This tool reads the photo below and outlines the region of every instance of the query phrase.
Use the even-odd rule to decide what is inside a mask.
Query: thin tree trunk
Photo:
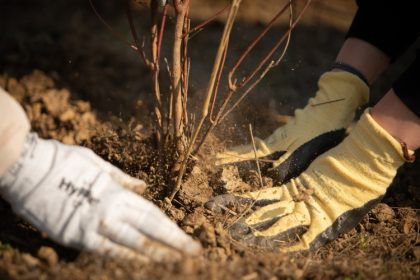
[[[179,1],[181,0],[175,0],[174,2],[176,13],[175,35],[173,48],[172,75],[173,105],[173,111],[174,113],[173,118],[174,140],[177,159],[173,167],[173,172],[177,174],[184,157],[186,144],[185,134],[184,115],[185,117],[184,111],[182,91],[182,77],[183,63],[182,59],[183,55],[182,51],[183,33],[186,15],[189,8],[189,0]]]

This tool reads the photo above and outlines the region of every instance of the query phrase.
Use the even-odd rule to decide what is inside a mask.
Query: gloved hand
[[[354,118],[355,110],[367,102],[369,97],[369,87],[356,75],[346,72],[328,72],[320,77],[318,84],[319,89],[315,97],[310,99],[306,107],[295,111],[295,117],[285,125],[279,128],[270,136],[264,140],[256,138],[257,157],[275,161],[265,173],[274,179],[275,183],[279,184],[297,176],[308,167],[311,161],[324,152],[338,144],[345,137],[345,130]],[[226,164],[256,159],[252,145],[245,145],[236,147],[216,155],[216,165]]]
[[[113,257],[134,258],[145,260],[151,259],[156,261],[173,260],[182,257],[182,253],[197,254],[200,250],[200,245],[187,235],[152,203],[126,189],[144,190],[147,186],[143,181],[130,177],[117,168],[104,161],[87,148],[65,145],[53,140],[42,140],[34,133],[29,133],[25,141],[24,148],[20,158],[0,179],[0,193],[12,206],[13,210],[43,232],[47,233],[50,238],[64,245]]]
[[[375,122],[367,111],[349,135],[342,143],[315,159],[305,172],[296,178],[292,179],[287,184],[250,193],[234,195],[230,194],[218,196],[207,203],[206,207],[218,212],[222,211],[224,207],[231,207],[235,205],[251,204],[261,207],[242,219],[230,228],[231,235],[236,239],[251,245],[272,248],[279,248],[284,251],[290,251],[313,250],[353,228],[371,208],[379,202],[396,174],[397,170],[405,161],[402,145]],[[288,239],[294,239],[295,243],[290,244]],[[406,151],[412,155],[413,151]]]

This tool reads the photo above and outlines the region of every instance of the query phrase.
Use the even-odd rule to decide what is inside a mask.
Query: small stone
[[[206,219],[202,212],[199,209],[188,215],[183,219],[182,224],[185,226],[189,226],[194,228],[195,229],[199,227],[204,223],[206,222]]]
[[[57,265],[59,259],[57,254],[53,248],[44,246],[38,250],[38,257],[42,260],[46,262],[50,267]]]
[[[211,247],[214,247],[216,244],[216,235],[215,230],[212,224],[210,224],[206,219],[205,222],[198,228],[194,231],[194,235],[197,236],[201,243]]]
[[[80,142],[88,140],[90,138],[90,134],[88,130],[86,129],[79,129],[79,131],[77,131],[75,136],[77,144],[78,143],[80,143]]]
[[[244,182],[243,181],[240,177],[238,169],[236,166],[226,166],[221,170],[217,180],[216,185],[218,185],[225,190],[226,193],[232,193],[240,191],[245,191],[250,190],[250,186]]]
[[[420,259],[420,247],[415,247],[412,249],[413,251],[414,256],[418,259]]]
[[[39,260],[32,256],[32,255],[25,253],[21,255],[23,261],[27,266],[34,267],[39,265],[40,264]]]
[[[90,103],[85,101],[79,100],[77,101],[75,101],[75,105],[76,105],[80,112],[84,113],[85,112],[89,112],[91,110]]]
[[[405,216],[400,226],[400,231],[406,234],[408,234],[412,231],[411,230],[416,223],[416,219],[411,216]]]
[[[73,133],[69,133],[69,134],[64,136],[61,140],[64,144],[72,145],[76,144],[75,142],[75,138]]]
[[[182,221],[184,219],[185,215],[185,213],[180,209],[178,209],[172,206],[167,209],[167,214],[171,217],[176,221]]]
[[[7,83],[8,91],[17,101],[21,103],[23,102],[26,91],[25,87],[21,84],[14,78],[9,78]]]
[[[184,205],[190,205],[201,206],[209,200],[213,195],[212,189],[209,185],[209,180],[206,173],[202,171],[199,167],[195,166],[193,169],[189,177],[183,184],[178,196],[178,200]]]
[[[392,220],[394,217],[395,219],[395,213],[393,209],[386,204],[382,203],[381,203],[372,210],[372,213],[376,218],[379,222],[386,222]]]
[[[82,120],[87,123],[91,125],[94,125],[96,122],[96,117],[93,113],[89,112],[85,112],[81,117]]]
[[[75,109],[69,108],[67,110],[62,113],[59,117],[60,121],[65,122],[67,122],[73,120],[75,118],[76,114],[74,110]]]

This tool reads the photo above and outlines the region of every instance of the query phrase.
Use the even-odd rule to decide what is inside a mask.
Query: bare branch
[[[267,25],[263,31],[255,38],[247,48],[240,56],[238,60],[232,68],[229,74],[229,78],[230,84],[233,84],[232,79],[237,70],[244,60],[260,41],[264,38],[268,31],[272,28],[274,24],[277,20],[286,10],[289,6],[290,2],[283,7]],[[231,86],[232,89],[235,86]],[[241,84],[244,85],[245,83]]]
[[[182,45],[183,49],[182,60],[183,67],[182,72],[182,87],[183,109],[184,115],[183,119],[184,125],[188,125],[188,112],[187,108],[188,98],[189,85],[190,67],[190,59],[188,56],[188,50],[189,36],[183,36],[183,41]],[[188,17],[188,11],[187,14],[185,18],[183,34],[188,34],[190,30],[190,20]]]
[[[209,119],[211,123],[215,123],[217,119],[213,119],[213,115],[216,102],[219,90],[220,85],[221,77],[223,73],[223,69],[225,64],[227,55],[229,42],[228,43],[223,54],[223,58],[222,60],[221,67],[219,70],[218,76],[216,81],[216,85],[211,104],[210,114],[209,115]]]
[[[158,44],[157,62],[159,63],[160,59],[161,48],[163,40],[163,36],[166,24],[167,15],[168,9],[168,5],[169,4],[165,5],[163,9],[163,14],[160,29]]]
[[[157,141],[161,149],[162,146],[162,138],[164,133],[163,129],[162,114],[162,105],[160,87],[159,78],[159,74],[160,70],[159,63],[160,41],[159,43],[160,36],[158,32],[158,12],[159,8],[157,0],[151,0],[151,27],[150,29],[151,41],[152,65],[151,69],[152,75],[152,80],[153,92],[155,101],[154,108],[155,120],[157,127],[156,135]],[[160,33],[164,33],[162,28]]]
[[[189,0],[174,0],[174,4],[176,13],[176,21],[175,26],[172,59],[172,80],[173,102],[173,108],[174,112],[173,119],[174,139],[175,143],[176,155],[177,160],[172,168],[172,173],[178,174],[185,156],[186,145],[185,132],[185,121],[184,119],[186,116],[183,111],[184,107],[185,96],[183,96],[182,83],[183,60],[182,59],[183,51],[182,53],[183,34],[186,18],[189,8]]]
[[[291,36],[291,32],[299,21],[301,17],[312,0],[307,0],[306,4],[295,21],[293,23],[293,13],[292,4],[289,0],[290,17],[289,15],[289,27],[286,33],[282,37],[279,42],[280,42],[279,47],[287,34],[287,40],[284,48],[279,58],[275,61],[271,61],[262,72],[260,76],[251,84],[231,107],[222,115],[218,121],[219,123],[225,119],[243,100],[255,87],[259,84],[272,68],[276,67],[282,60],[288,48],[290,41]]]
[[[134,41],[135,46],[141,58],[146,65],[146,66],[151,67],[153,66],[151,62],[147,58],[145,53],[143,49],[143,43],[140,44],[140,41],[138,37],[134,22],[132,15],[130,4],[130,0],[123,0],[125,5],[125,9],[128,21],[130,26],[130,30]]]
[[[226,110],[227,106],[235,93],[239,89],[234,85],[229,87],[228,92],[223,101],[220,107],[216,118],[209,120],[211,125],[207,128],[199,144],[195,149],[193,153],[194,155],[198,152],[200,148],[204,143],[207,137],[214,128],[220,123],[236,108],[251,91],[260,83],[269,71],[273,68],[278,65],[283,58],[286,52],[290,42],[291,35],[291,31],[299,20],[301,16],[311,0],[307,1],[306,5],[299,16],[294,25],[293,24],[293,13],[291,0],[289,0],[289,28],[287,32],[287,40],[284,48],[279,58],[275,61],[271,61],[262,72],[259,77],[249,86],[239,98],[230,108]]]
[[[305,6],[304,6],[294,22],[275,44],[275,45],[263,59],[258,65],[251,73],[248,77],[244,78],[240,84],[241,85],[235,85],[233,81],[232,80],[233,75],[235,72],[238,66],[236,67],[231,70],[235,70],[229,74],[229,83],[232,88],[242,87],[248,83],[261,69],[272,57],[274,54],[284,41],[285,39],[289,37],[291,32],[299,21],[309,5],[312,0],[307,0]],[[280,12],[284,12],[283,10]],[[287,4],[290,5],[292,4]]]
[[[252,125],[250,123],[249,125],[249,129],[252,142],[254,154],[255,159],[256,163],[257,171],[260,183],[260,187],[263,188],[264,186],[262,178],[261,170],[258,157],[257,155],[257,151],[256,147],[255,140],[253,133]]]
[[[101,22],[111,33],[114,37],[128,45],[132,49],[137,51],[138,49],[133,43],[129,42],[120,34],[116,32],[115,31],[107,22],[101,15],[94,5],[92,0],[89,0],[90,5],[93,11],[97,17]]]
[[[190,37],[192,33],[193,34],[200,31],[201,30],[207,25],[213,21],[220,15],[228,9],[231,5],[230,3],[227,5],[221,10],[209,18],[192,29],[191,29],[189,33],[188,33],[183,36],[189,35]]]

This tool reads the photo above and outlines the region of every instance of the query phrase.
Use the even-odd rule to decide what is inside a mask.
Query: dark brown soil
[[[0,86],[4,87],[22,104],[30,119],[33,129],[45,138],[54,138],[66,143],[86,146],[131,175],[146,180],[150,186],[146,196],[158,205],[188,233],[201,242],[205,250],[200,257],[176,263],[148,264],[106,259],[98,256],[72,250],[54,243],[12,213],[8,204],[0,199],[0,279],[245,279],[330,278],[353,279],[371,278],[392,279],[417,279],[420,272],[420,227],[419,222],[420,194],[420,161],[402,168],[382,203],[369,213],[356,228],[315,252],[296,255],[269,252],[246,248],[229,238],[227,229],[237,217],[233,215],[215,215],[204,208],[203,204],[211,197],[226,192],[251,190],[257,187],[252,170],[244,183],[235,168],[218,169],[211,165],[210,154],[228,144],[249,142],[246,128],[249,122],[255,127],[257,135],[265,135],[279,124],[278,114],[290,114],[295,107],[303,105],[316,87],[315,81],[333,58],[343,38],[342,28],[350,20],[354,5],[344,0],[346,9],[339,8],[340,18],[324,16],[316,18],[316,11],[335,13],[316,1],[308,21],[295,31],[294,39],[284,64],[273,72],[268,79],[227,123],[225,128],[219,129],[206,145],[172,206],[163,200],[168,191],[163,175],[166,167],[156,163],[151,135],[150,115],[151,101],[147,70],[143,68],[135,55],[105,30],[91,12],[86,1],[37,1],[36,5],[30,1],[9,1],[0,2]],[[194,70],[192,92],[197,96],[205,87],[210,62],[202,61],[203,53],[212,56],[222,25],[215,23],[208,28],[206,35],[199,35],[192,43],[192,57]],[[261,28],[264,16],[244,16],[253,9],[265,7],[265,18],[270,9],[250,0],[236,30],[238,42],[246,41]],[[122,12],[115,4],[98,4],[100,9],[113,25],[124,33],[126,29]],[[404,61],[393,67],[374,89],[374,99],[389,85],[389,81],[404,65]],[[211,5],[196,6],[196,19],[211,11]],[[277,26],[276,31],[284,30],[283,26]],[[264,178],[266,184],[270,184],[270,179]]]

